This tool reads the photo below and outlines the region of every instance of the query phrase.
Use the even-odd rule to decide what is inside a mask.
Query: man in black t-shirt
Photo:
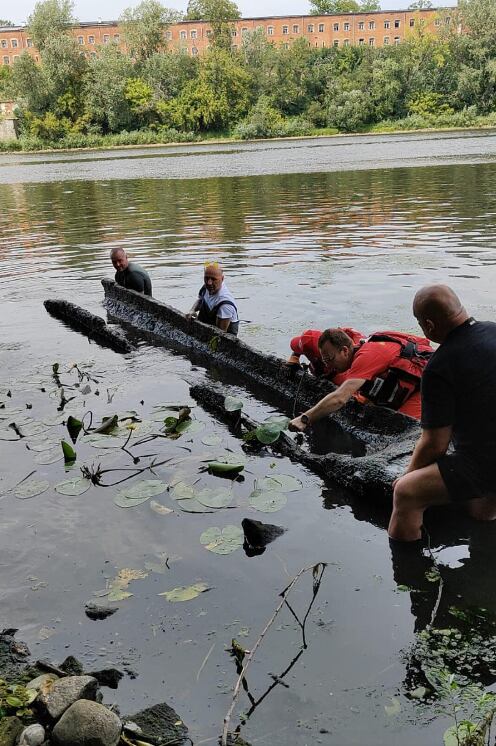
[[[481,520],[492,520],[496,517],[496,324],[492,322],[479,322],[470,317],[453,291],[443,284],[423,287],[414,298],[413,311],[426,337],[441,344],[429,361],[423,374],[421,388],[422,396],[421,437],[417,443],[406,473],[395,482],[393,509],[388,531],[392,539],[410,541],[420,539],[424,510],[430,506],[465,501],[468,513]],[[447,452],[451,442],[454,450]]]
[[[121,248],[114,248],[111,252],[110,257],[116,271],[115,276],[115,282],[122,287],[142,293],[148,296],[152,296],[152,286],[150,278],[148,274],[139,264],[129,261],[125,250]]]

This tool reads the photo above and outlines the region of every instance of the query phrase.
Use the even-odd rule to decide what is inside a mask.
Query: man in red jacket
[[[291,421],[290,429],[302,431],[310,424],[337,411],[346,404],[351,397],[359,394],[365,401],[391,408],[418,419],[421,411],[420,386],[420,378],[430,355],[433,351],[427,339],[399,332],[389,331],[376,333],[360,346],[355,347],[351,338],[342,329],[327,329],[318,340],[323,362],[328,368],[336,370],[340,377],[335,376],[339,385],[335,391],[329,394],[309,410]]]
[[[332,374],[338,372],[329,368],[323,363],[319,346],[319,340],[323,332],[319,330],[308,329],[298,336],[293,338],[290,343],[292,353],[287,362],[290,365],[300,365],[300,356],[304,356],[309,360],[311,372],[316,376],[325,375],[334,380]],[[352,328],[342,327],[342,331],[346,333],[352,340],[354,345],[359,346],[366,338],[362,333]]]

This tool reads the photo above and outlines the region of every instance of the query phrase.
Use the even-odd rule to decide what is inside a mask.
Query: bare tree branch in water
[[[320,562],[316,564],[305,567],[300,570],[280,594],[281,600],[250,651],[241,651],[247,655],[240,656],[235,649],[234,656],[239,674],[234,688],[230,707],[224,718],[224,725],[221,740],[221,746],[228,746],[229,726],[242,686],[246,692],[251,702],[251,707],[244,717],[244,723],[261,703],[276,686],[283,683],[284,678],[297,662],[307,647],[305,629],[307,620],[318,593],[327,563]],[[246,672],[266,634],[276,619],[279,613],[285,605],[297,621],[302,633],[302,642],[300,650],[283,672],[279,676],[272,675],[273,682],[263,694],[256,700],[250,692],[246,679]],[[312,598],[302,621],[288,602],[287,598],[297,583],[301,576],[312,570],[313,580]],[[234,734],[239,735],[241,723],[235,729]],[[244,663],[239,671],[241,659]]]

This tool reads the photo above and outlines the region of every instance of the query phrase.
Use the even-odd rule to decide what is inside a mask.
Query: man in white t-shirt
[[[195,317],[200,321],[214,326],[235,336],[238,334],[239,320],[236,304],[232,294],[224,283],[224,275],[220,264],[215,262],[205,266],[204,277],[204,284],[200,290],[198,298],[187,315],[189,319]]]

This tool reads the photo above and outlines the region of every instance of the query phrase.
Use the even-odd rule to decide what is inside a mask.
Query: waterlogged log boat
[[[131,351],[133,347],[125,337],[121,330],[109,327],[103,318],[99,317],[76,305],[64,300],[53,300],[49,299],[43,302],[46,310],[54,317],[64,321],[67,325],[76,330],[84,333],[91,339],[118,352],[127,353]]]
[[[308,408],[336,387],[331,383],[317,379],[302,371],[291,371],[280,358],[260,352],[239,339],[201,322],[187,319],[183,313],[154,299],[123,288],[108,280],[103,280],[105,304],[109,317],[154,342],[158,342],[186,355],[195,362],[216,371],[216,376],[227,383],[246,386],[258,398],[268,402],[290,415]],[[317,448],[310,452],[296,445],[291,436],[283,435],[279,446],[289,456],[322,475],[363,495],[390,497],[392,480],[404,469],[419,432],[418,422],[409,417],[384,408],[361,404],[352,399],[341,411],[326,420],[324,437],[316,443]],[[227,390],[195,386],[191,394],[206,408],[228,423],[231,417],[223,409],[223,399]]]

